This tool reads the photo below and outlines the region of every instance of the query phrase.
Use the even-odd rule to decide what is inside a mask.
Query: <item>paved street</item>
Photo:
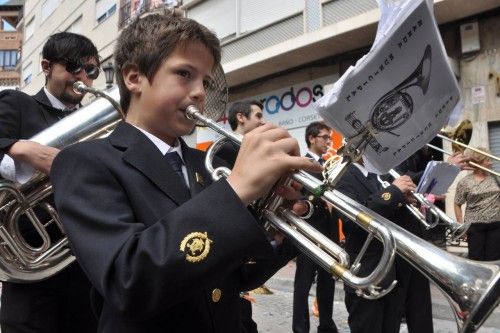
[[[293,276],[295,269],[295,263],[291,262],[283,268],[271,279],[265,284],[275,293],[271,295],[266,295],[252,294],[256,299],[256,304],[253,305],[254,319],[258,323],[259,332],[282,333],[291,333],[292,319]],[[451,309],[442,293],[436,287],[432,286],[433,311],[434,317],[434,329],[435,333],[453,333],[457,332]],[[348,333],[347,312],[344,305],[343,298],[343,289],[340,287],[342,283],[338,281],[336,291],[334,309],[334,319],[338,328],[340,333]],[[477,331],[480,333],[500,333],[500,310],[498,307],[490,316],[483,326]],[[318,324],[317,318],[311,316],[311,332],[316,332],[316,328]],[[403,323],[401,333],[409,332]],[[315,287],[311,288],[311,294],[315,292]],[[313,296],[308,301],[312,304]]]

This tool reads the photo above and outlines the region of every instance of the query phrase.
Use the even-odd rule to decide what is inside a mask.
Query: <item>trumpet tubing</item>
[[[293,221],[298,218],[289,211],[280,207],[280,199],[274,197],[270,204],[264,205],[264,216],[268,219],[310,257],[333,274],[355,288],[369,291],[384,277],[392,263],[394,250],[440,288],[447,297],[453,310],[460,333],[467,333],[476,331],[500,302],[500,262],[477,262],[452,255],[423,240],[335,190],[324,190],[324,183],[305,172],[299,171],[291,174],[290,178],[300,183],[310,192],[318,194],[342,213],[385,244],[382,258],[375,270],[367,277],[357,277],[345,264],[347,258],[336,259],[331,256],[322,244],[315,244],[314,231],[300,230],[301,221]],[[201,121],[214,130],[237,143],[241,142],[240,137],[226,130],[210,119],[205,118],[194,106],[189,106],[186,111],[186,117]],[[207,160],[214,155],[214,150],[207,154]],[[380,264],[386,262],[385,268]]]
[[[452,240],[456,240],[463,236],[467,231],[471,223],[459,223],[453,219],[444,212],[438,207],[432,203],[427,200],[421,193],[416,193],[412,192],[413,197],[423,206],[425,206],[430,212],[433,218],[433,222],[429,224],[426,219],[415,206],[407,205],[407,207],[414,216],[428,229],[433,228],[439,224],[445,225],[449,232]],[[393,178],[397,178],[401,175],[393,169],[388,172]]]
[[[349,258],[343,249],[299,218],[289,210],[282,207],[282,199],[272,191],[263,199],[259,201],[258,209],[262,216],[292,241],[301,250],[319,265],[336,277],[340,278],[356,290],[363,292],[365,297],[374,298],[383,296],[387,291],[379,291],[377,285],[385,276],[392,265],[394,258],[394,241],[389,231],[377,219],[382,217],[375,218],[365,212],[362,205],[356,204],[352,205],[340,202],[335,205],[347,215],[352,216],[358,224],[362,225],[376,235],[384,245],[384,250],[378,266],[367,277],[357,277],[349,269]],[[209,118],[203,116],[195,106],[191,105],[186,108],[186,117],[202,122],[213,130],[236,143],[241,145],[241,137],[225,129]],[[208,150],[205,162],[208,171],[217,179],[222,176],[227,176],[228,168],[212,168],[212,162],[217,150],[223,144],[222,139],[215,142]],[[313,183],[317,185],[315,191],[319,187],[320,181],[303,171],[297,171],[290,177],[297,181],[309,184]],[[285,178],[285,183],[291,180]],[[311,185],[305,187],[310,189]]]
[[[480,150],[475,148],[456,140],[451,139],[448,137],[441,134],[437,134],[437,138],[438,137],[446,141],[450,142],[459,146],[465,149],[469,149],[473,151],[488,157],[488,158],[493,159],[497,161],[500,161],[500,158],[496,156]]]

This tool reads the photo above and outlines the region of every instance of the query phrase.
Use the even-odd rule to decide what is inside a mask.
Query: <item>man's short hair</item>
[[[121,73],[125,66],[133,64],[137,66],[139,71],[152,82],[160,66],[178,46],[185,45],[190,42],[200,42],[210,51],[214,58],[214,67],[220,63],[221,55],[220,43],[215,34],[199,23],[191,19],[178,16],[172,13],[152,14],[143,17],[139,17],[123,30],[119,36],[115,51],[115,64],[117,71],[117,82],[120,93],[120,103],[124,112],[128,111],[131,95],[125,84]]]
[[[249,118],[251,111],[251,106],[256,105],[262,110],[263,108],[263,104],[256,100],[250,100],[246,101],[239,101],[232,104],[228,112],[228,121],[233,131],[237,129],[238,125],[237,116],[238,113],[244,114],[245,118]]]
[[[305,140],[308,148],[310,147],[309,136],[314,136],[312,137],[318,136],[321,130],[326,130],[330,131],[332,129],[328,126],[323,122],[316,121],[318,122],[313,122],[308,125],[305,132]]]
[[[45,44],[42,51],[42,58],[50,61],[65,60],[69,60],[77,62],[83,59],[92,58],[96,60],[98,67],[100,63],[97,49],[90,39],[82,35],[68,32],[61,32],[51,35]]]

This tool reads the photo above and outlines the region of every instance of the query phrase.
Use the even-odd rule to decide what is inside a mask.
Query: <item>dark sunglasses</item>
[[[93,80],[97,79],[100,73],[100,67],[94,64],[83,64],[79,61],[75,61],[67,59],[60,59],[59,62],[64,63],[66,71],[70,73],[75,75],[79,73],[83,70],[84,70],[88,78]]]

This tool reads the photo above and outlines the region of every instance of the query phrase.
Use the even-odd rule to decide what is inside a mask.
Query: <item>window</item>
[[[59,0],[46,0],[42,3],[41,10],[41,14],[42,22],[43,22],[54,12],[57,7]]]
[[[28,40],[34,33],[34,17],[26,24],[25,29],[25,40]]]
[[[32,80],[32,63],[31,61],[28,65],[23,68],[22,74],[24,85],[28,85]]]
[[[304,0],[278,0],[274,1],[262,0],[254,0],[252,1],[240,1],[241,8],[240,9],[241,17],[239,33],[242,33],[255,30],[278,21],[287,17],[300,13],[304,8]]]
[[[237,26],[237,5],[235,0],[221,0],[217,2],[208,1],[202,2],[189,10],[187,13],[188,17],[196,20],[200,22],[216,33],[217,37],[221,39],[235,34]]]
[[[496,156],[500,156],[500,122],[496,121],[498,122],[492,122],[488,123],[489,145],[489,149],[492,155]],[[492,160],[493,164],[493,169],[498,172],[500,172],[500,162],[496,161],[497,160]]]
[[[80,16],[69,26],[67,27],[65,31],[68,32],[80,34],[82,34],[82,16]]]
[[[96,0],[96,22],[99,24],[115,13],[117,7],[116,0]]]
[[[18,57],[17,54],[17,50],[0,50],[0,67],[4,70],[14,70],[17,63],[17,59]]]

